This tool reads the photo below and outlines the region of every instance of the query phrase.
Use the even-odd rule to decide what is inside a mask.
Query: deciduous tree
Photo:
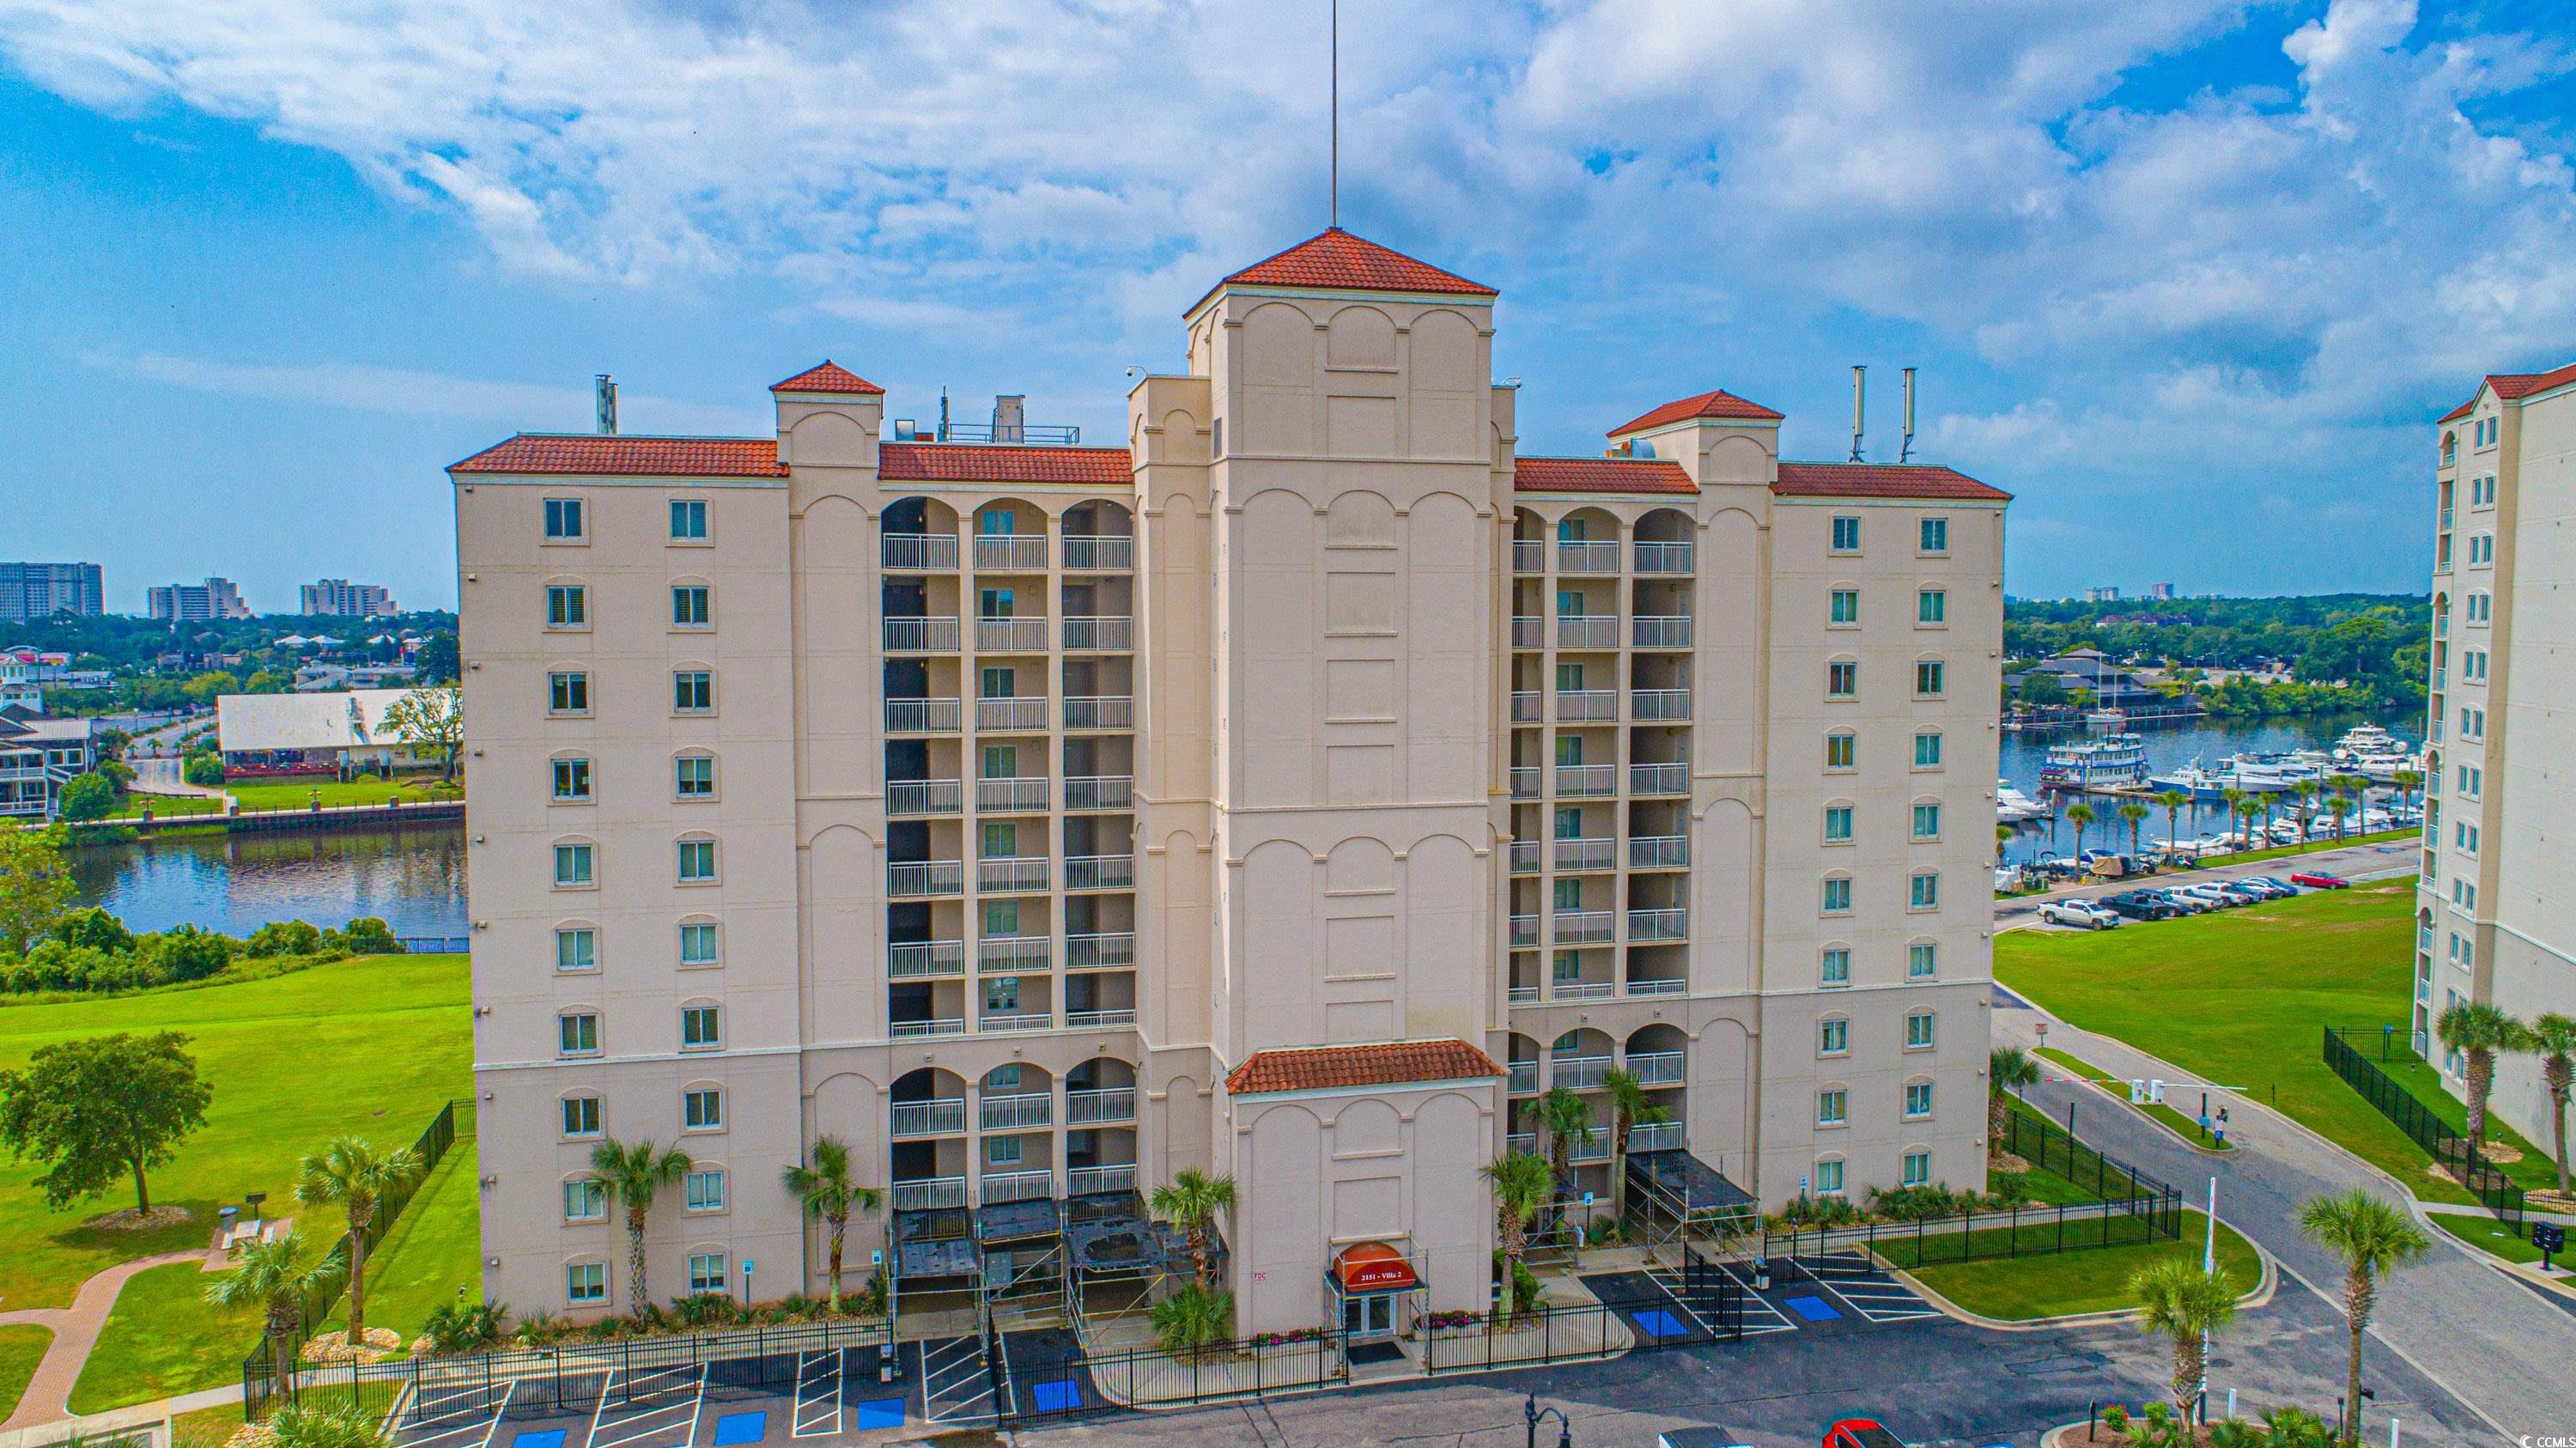
[[[0,1139],[19,1156],[48,1162],[48,1170],[34,1180],[55,1211],[103,1193],[120,1177],[131,1177],[139,1213],[151,1211],[147,1169],[167,1163],[177,1142],[202,1125],[212,1094],[184,1047],[189,1038],[175,1031],[144,1035],[121,1033],[53,1044],[36,1049],[25,1068],[0,1073]]]

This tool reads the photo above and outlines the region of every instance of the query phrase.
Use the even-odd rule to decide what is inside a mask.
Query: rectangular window
[[[1016,530],[1016,516],[1012,509],[1006,506],[995,506],[983,510],[977,514],[977,532],[979,536],[1009,537],[1014,535]]]
[[[684,1091],[684,1125],[690,1130],[710,1130],[722,1127],[724,1120],[722,1091],[712,1088],[703,1088]]]
[[[674,711],[682,713],[704,713],[713,710],[712,672],[701,670],[674,672]]]
[[[1580,953],[1573,950],[1557,950],[1553,955],[1551,968],[1553,981],[1560,985],[1579,981],[1581,977]]]
[[[577,541],[585,538],[584,505],[580,499],[546,499],[543,504],[544,520],[544,537],[554,541]]]
[[[711,620],[711,590],[704,586],[685,585],[672,587],[672,621],[675,627],[698,628],[709,626]]]
[[[675,500],[669,503],[670,536],[673,541],[705,541],[708,536],[707,502],[703,500]]]
[[[981,824],[981,857],[990,859],[1017,858],[1017,824],[1007,821],[989,821]]]
[[[981,753],[982,767],[980,777],[986,779],[1004,780],[1017,778],[1017,746],[1004,744],[983,746]]]
[[[557,947],[557,969],[567,971],[588,971],[596,968],[596,933],[593,929],[581,927],[560,929],[555,932]]]
[[[1857,591],[1849,589],[1834,589],[1830,595],[1829,622],[1835,625],[1854,625],[1858,623],[1859,604]]]
[[[1937,976],[1937,945],[1930,943],[1916,943],[1908,947],[1908,979],[1929,979]]]
[[[568,1265],[566,1269],[566,1292],[568,1303],[575,1305],[600,1304],[608,1301],[607,1269],[604,1263],[581,1263]]]
[[[1920,522],[1918,552],[1929,555],[1947,554],[1947,519],[1937,517],[1924,517]]]
[[[1833,877],[1823,881],[1823,911],[1828,914],[1848,913],[1852,908],[1852,881],[1847,877]]]
[[[1848,1020],[1830,1019],[1819,1023],[1819,1055],[1839,1055],[1848,1053]]]
[[[995,1166],[1017,1166],[1024,1158],[1023,1139],[1017,1136],[995,1136],[987,1139],[987,1164]]]
[[[587,844],[560,844],[554,847],[554,861],[555,883],[558,888],[589,887],[594,881],[594,846]]]
[[[1558,537],[1561,542],[1582,542],[1588,540],[1588,520],[1575,517],[1560,519],[1558,526]]]
[[[1836,553],[1857,553],[1861,548],[1860,538],[1861,518],[1855,515],[1838,515],[1831,518],[1830,533],[1830,549]]]
[[[559,629],[578,629],[587,627],[586,602],[586,589],[579,585],[552,585],[547,588],[547,625]]]
[[[1918,769],[1931,769],[1940,767],[1942,760],[1942,735],[1937,731],[1923,731],[1916,734],[1914,740],[1914,767]]]
[[[1556,666],[1556,688],[1558,693],[1578,693],[1584,690],[1584,667],[1581,663],[1561,662]]]
[[[1829,1126],[1843,1124],[1847,1119],[1847,1091],[1839,1087],[1820,1091],[1817,1097],[1817,1124]]]
[[[983,934],[987,936],[1017,936],[1020,932],[1021,917],[1020,902],[1016,900],[993,900],[983,902]]]
[[[586,672],[554,672],[549,674],[549,711],[556,714],[582,714],[589,712],[590,704]]]
[[[1009,667],[986,666],[979,671],[979,698],[1006,699],[1016,697],[1016,669]]]
[[[1823,986],[1848,986],[1850,977],[1850,953],[1848,949],[1838,947],[1824,950],[1821,957],[1820,970],[1820,981]]]
[[[1018,1013],[1021,1002],[1021,983],[1019,977],[997,977],[985,981],[984,1010],[988,1013]]]
[[[683,756],[675,760],[675,788],[677,796],[683,799],[712,797],[715,792],[714,763],[712,758],[701,756]]]
[[[1002,587],[987,587],[979,591],[979,617],[990,619],[1006,619],[1015,616],[1015,590]]]
[[[685,966],[711,966],[720,963],[717,925],[707,923],[687,923],[679,927],[680,965]]]
[[[1815,1176],[1816,1190],[1819,1195],[1841,1195],[1845,1189],[1844,1162],[1836,1159],[1817,1162]]]
[[[1856,747],[1855,736],[1847,733],[1836,733],[1825,736],[1825,767],[1830,770],[1847,770],[1855,767]]]
[[[685,1210],[693,1212],[709,1212],[723,1210],[726,1204],[726,1190],[725,1173],[719,1169],[689,1171],[684,1180],[684,1198]]]
[[[590,760],[582,758],[553,760],[553,798],[559,802],[588,801],[591,797]]]
[[[1946,591],[1938,589],[1923,589],[1918,592],[1918,623],[1925,625],[1943,624],[1946,620]]]
[[[1929,1012],[1916,1012],[1907,1016],[1905,1043],[1907,1049],[1929,1049],[1934,1043],[1934,1016]]]
[[[1021,1068],[1016,1065],[997,1066],[985,1074],[985,1089],[990,1092],[1015,1092],[1019,1090],[1023,1079]]]
[[[1924,1187],[1930,1183],[1930,1152],[1918,1150],[1905,1153],[1902,1160],[1902,1187]]]
[[[1830,698],[1850,698],[1857,695],[1857,663],[1852,661],[1836,661],[1828,663],[1827,691]]]
[[[715,1006],[691,1006],[682,1009],[682,1037],[681,1044],[684,1049],[704,1049],[719,1048],[722,1044],[720,1008]]]
[[[563,1135],[576,1138],[598,1136],[601,1132],[600,1098],[589,1095],[565,1097],[561,1103]]]
[[[1824,811],[1824,839],[1829,843],[1849,843],[1853,837],[1853,807],[1845,805],[1827,806]]]
[[[1940,806],[1936,803],[1921,803],[1912,807],[1912,839],[1919,841],[1937,840],[1940,835]]]
[[[572,1222],[604,1220],[607,1214],[605,1186],[597,1179],[587,1177],[563,1183],[564,1220]]]
[[[1586,598],[1580,590],[1560,589],[1557,593],[1557,611],[1560,617],[1578,618],[1586,616]]]
[[[1557,735],[1555,759],[1558,766],[1577,767],[1585,763],[1585,741],[1583,735],[1567,733]]]
[[[677,843],[678,879],[685,883],[706,882],[716,879],[716,844],[710,840],[685,840]]]
[[[1560,840],[1579,840],[1583,838],[1583,812],[1580,806],[1561,806],[1555,808],[1553,822],[1554,838]]]
[[[596,1054],[599,1050],[599,1022],[596,1013],[576,1012],[559,1016],[559,1048],[562,1055]]]
[[[1559,913],[1580,911],[1582,907],[1582,881],[1578,878],[1558,878],[1553,885],[1554,909]]]
[[[1945,672],[1943,662],[1936,660],[1922,660],[1917,662],[1915,692],[1918,697],[1933,698],[1944,694]]]
[[[1909,1119],[1928,1117],[1932,1112],[1933,1085],[1928,1082],[1913,1082],[1906,1085],[1904,1092],[1904,1116]]]
[[[729,1291],[725,1253],[720,1252],[691,1253],[687,1260],[690,1293],[705,1294]]]
[[[1939,878],[1936,872],[1918,872],[1911,877],[1910,908],[1918,910],[1934,909],[1938,907]]]

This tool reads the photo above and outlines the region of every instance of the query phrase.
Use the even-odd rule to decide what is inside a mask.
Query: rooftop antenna
[[[1329,227],[1338,230],[1338,0],[1331,0],[1330,11],[1329,73],[1330,155],[1328,209]]]
[[[1864,425],[1864,383],[1866,366],[1857,364],[1852,367],[1853,387],[1852,448],[1849,461],[1857,463],[1863,460],[1862,446]]]
[[[1903,439],[1900,452],[1900,464],[1910,461],[1910,450],[1915,431],[1915,388],[1916,368],[1910,366],[1902,369],[1903,383]]]
[[[595,374],[595,407],[597,432],[601,435],[614,435],[618,432],[617,401],[616,385],[609,374]]]
[[[937,441],[945,443],[949,440],[949,426],[950,412],[948,392],[943,384],[940,397],[940,414],[937,435]]]

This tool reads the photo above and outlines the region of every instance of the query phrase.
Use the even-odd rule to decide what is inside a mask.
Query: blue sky
[[[148,583],[224,573],[266,608],[323,573],[389,583],[406,604],[453,604],[446,463],[516,429],[584,429],[593,372],[617,374],[628,431],[763,431],[767,383],[827,354],[890,387],[892,415],[931,415],[944,384],[975,417],[997,390],[1028,393],[1031,418],[1119,437],[1127,365],[1175,366],[1181,309],[1220,274],[1318,230],[1324,197],[1323,0],[584,5],[0,0],[0,392],[12,429],[0,555],[103,561],[112,606],[139,610]],[[1873,4],[1854,0],[1549,0],[1527,5],[1394,0],[1344,7],[1344,224],[1503,289],[1496,373],[1522,377],[1525,451],[1591,452],[1604,428],[1659,401],[1720,385],[1786,410],[1790,456],[1847,452],[1849,364],[1872,364],[1872,457],[1893,456],[1896,369],[1923,369],[1919,452],[2016,491],[2008,588],[2045,597],[2103,582],[2237,593],[2423,586],[2432,420],[2485,373],[2576,359],[2576,2],[2440,6],[2393,1]]]

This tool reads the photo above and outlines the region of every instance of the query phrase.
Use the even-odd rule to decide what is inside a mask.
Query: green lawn
[[[345,782],[320,778],[228,783],[224,787],[245,812],[307,809],[317,794],[324,807],[382,804],[396,799],[409,803],[461,798],[461,787],[441,784],[434,775],[404,777],[390,782],[366,777]]]
[[[2100,1170],[2088,1170],[2084,1163],[2101,1166],[2097,1153],[2079,1146],[2077,1159],[2069,1162],[2052,1153],[2048,1163],[2035,1162],[2025,1178],[2025,1185],[2035,1203],[2048,1206],[2085,1204],[2103,1199],[2097,1184],[2110,1186],[2115,1196],[2127,1191],[2126,1175],[2112,1175],[2106,1183]],[[2008,1109],[2017,1116],[2060,1130],[2062,1140],[2063,1125],[2017,1096],[2008,1101]],[[2068,1170],[2057,1169],[2061,1162]]]
[[[2491,1217],[2429,1213],[2428,1217],[2439,1229],[2472,1246],[2512,1262],[2537,1264],[2541,1254],[2524,1236],[2517,1236],[2501,1222]],[[2553,1261],[2564,1264],[2567,1254],[2554,1254]]]
[[[13,1408],[23,1394],[52,1339],[52,1331],[41,1326],[29,1325],[0,1326],[0,1405]],[[0,1417],[6,1417],[5,1408],[0,1408]]]
[[[2459,1135],[2466,1135],[2466,1102],[2448,1092],[2434,1067],[2400,1043],[2380,1067]],[[2486,1125],[2488,1143],[2509,1146],[2521,1152],[2521,1160],[2497,1165],[2526,1190],[2556,1190],[2557,1170],[2548,1153],[2491,1112]],[[2367,1042],[2355,1041],[2356,1048],[2374,1055]]]
[[[2281,858],[2288,858],[2351,845],[2380,843],[2414,837],[2421,833],[2417,827],[2350,835],[2339,841],[2329,837],[2297,845],[2273,847],[2220,856],[2209,856],[2197,862],[2204,867],[2230,866]]]
[[[2216,1143],[2212,1135],[2201,1130],[2198,1120],[2162,1103],[2127,1101],[2124,1088],[2099,1086],[2102,1081],[2119,1079],[2108,1072],[2057,1048],[2039,1048],[2037,1055],[2072,1072],[2098,1087],[2113,1099],[2138,1111],[2193,1145],[2220,1151],[2234,1150],[2231,1145]]]
[[[130,820],[140,818],[148,808],[155,818],[220,813],[225,802],[219,797],[199,795],[171,795],[130,792],[121,801],[119,811],[107,818],[111,820]]]
[[[256,1307],[214,1308],[202,1296],[215,1278],[193,1263],[178,1263],[142,1271],[126,1283],[71,1396],[72,1411],[85,1414],[238,1381],[241,1361],[257,1342],[261,1313]]]
[[[2182,1241],[2123,1244],[2041,1255],[2003,1256],[1910,1269],[1924,1284],[1962,1308],[1992,1318],[2014,1321],[2125,1308],[2135,1305],[2126,1285],[2137,1271],[2152,1262],[2175,1256],[2198,1263],[2206,1241],[2207,1218],[2199,1212],[2187,1212]],[[2262,1277],[2259,1257],[2252,1245],[2232,1228],[2220,1224],[2217,1261],[2246,1293],[2255,1289]],[[2003,1251],[2007,1230],[1976,1233],[1979,1251]],[[2025,1227],[2021,1234],[2027,1246],[2043,1244],[2055,1230]],[[1897,1255],[1882,1248],[1882,1255],[1902,1265]]]
[[[2120,1039],[2215,1082],[2239,1086],[2390,1173],[2427,1200],[2469,1203],[2465,1190],[2425,1174],[2431,1158],[2323,1064],[2320,1043],[2325,1025],[2409,1026],[2412,979],[2412,878],[2107,932],[2008,931],[1995,939],[1995,977],[2009,988],[2081,1027]]]
[[[475,1142],[466,1138],[453,1147],[367,1261],[368,1326],[398,1330],[407,1342],[422,1330],[428,1312],[441,1303],[454,1301],[461,1286],[469,1300],[480,1300],[479,1181]],[[345,1310],[333,1318],[331,1326],[346,1328]]]

